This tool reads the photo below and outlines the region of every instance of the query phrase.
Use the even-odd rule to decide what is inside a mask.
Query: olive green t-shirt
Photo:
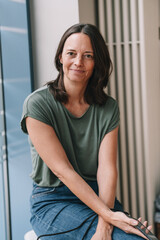
[[[119,109],[116,101],[109,96],[104,106],[94,105],[90,105],[87,111],[80,117],[76,117],[67,110],[63,104],[56,100],[47,87],[43,87],[35,91],[27,97],[24,103],[21,123],[21,127],[24,132],[27,133],[25,118],[29,116],[53,127],[57,136],[63,147],[69,160],[76,171],[86,180],[96,180],[98,161],[98,154],[100,145],[105,135],[111,131],[119,125]],[[31,150],[32,166],[31,178],[40,186],[58,186],[62,183],[51,171],[40,157],[29,138],[29,141]]]

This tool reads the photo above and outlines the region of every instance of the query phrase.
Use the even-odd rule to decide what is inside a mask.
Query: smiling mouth
[[[85,71],[84,70],[76,69],[69,69],[72,71],[79,73],[84,73]]]

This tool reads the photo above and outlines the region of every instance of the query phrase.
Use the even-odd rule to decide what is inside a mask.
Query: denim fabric
[[[89,208],[84,204],[64,185],[54,188],[40,187],[34,183],[33,185],[33,189],[30,201],[31,205],[31,224],[37,236],[48,234],[57,233],[67,231],[79,227],[76,230],[55,236],[41,237],[41,240],[53,240],[90,240],[95,233],[98,219],[97,215]],[[141,240],[144,239],[135,235],[127,234],[118,228],[114,227],[112,236],[112,240]],[[98,195],[98,188],[96,182],[88,182],[88,183]],[[116,198],[115,203],[115,210],[123,211],[122,206]]]

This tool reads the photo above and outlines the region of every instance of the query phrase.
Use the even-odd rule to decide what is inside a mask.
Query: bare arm
[[[99,158],[97,175],[97,179],[99,190],[99,196],[105,204],[107,207],[112,208],[114,207],[115,196],[116,192],[117,178],[117,143],[118,131],[118,127],[106,135],[105,136],[103,140],[102,140],[99,151]],[[98,219],[97,231],[93,238],[97,239],[97,238],[101,239],[99,235],[102,234],[108,239],[111,239],[111,235],[112,233],[113,227],[105,221],[104,220],[100,215]]]
[[[100,197],[103,201],[109,208],[113,208],[114,207],[114,203],[116,191],[117,179],[117,145],[118,127],[112,131],[105,136],[100,146],[99,153],[99,162],[98,167],[97,178],[99,189],[99,195]]]
[[[105,136],[100,146],[99,153],[99,161],[97,174],[97,178],[99,190],[99,196],[108,208],[113,208],[114,206],[116,192],[117,180],[118,173],[117,172],[117,147],[118,131],[118,127],[117,127]],[[110,240],[112,239],[112,232],[113,228],[111,224],[113,223],[111,222],[106,222],[103,218],[102,216],[99,216],[97,228],[97,230],[95,234],[92,239],[93,240],[107,239]],[[130,226],[129,225],[127,230],[126,228],[126,232],[130,233],[131,232],[141,236],[143,237],[145,236],[138,231],[139,230],[134,229]],[[117,212],[117,215],[124,214],[119,212]],[[151,229],[151,226],[149,226],[148,229]],[[144,225],[148,226],[146,224],[146,223]],[[121,228],[122,229],[120,225],[119,228]],[[112,224],[115,225],[115,223]]]
[[[132,225],[137,225],[138,222],[134,220],[129,218],[122,213],[116,213],[112,212],[100,198],[96,194],[92,189],[80,176],[73,168],[68,159],[63,148],[54,131],[52,127],[46,124],[32,118],[26,117],[26,123],[27,129],[32,142],[35,148],[43,160],[50,169],[77,197],[96,213],[103,218],[103,220],[116,226],[120,228],[125,231],[139,234],[137,230],[132,227]]]
[[[99,215],[105,215],[105,220],[109,220],[111,212],[105,205],[102,200],[98,197],[92,189],[80,176],[73,168],[68,159],[65,152],[52,127],[39,121],[29,117],[26,120],[27,129],[32,142],[40,156],[46,164],[51,170],[70,190],[82,201],[92,209]]]

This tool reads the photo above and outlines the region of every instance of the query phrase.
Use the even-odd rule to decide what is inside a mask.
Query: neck
[[[65,88],[67,93],[68,93],[69,98],[68,99],[68,103],[72,103],[70,102],[77,104],[75,103],[83,104],[85,102],[84,99],[84,93],[86,89],[86,85],[82,84],[74,83],[72,84],[68,84],[70,85],[65,84]]]

